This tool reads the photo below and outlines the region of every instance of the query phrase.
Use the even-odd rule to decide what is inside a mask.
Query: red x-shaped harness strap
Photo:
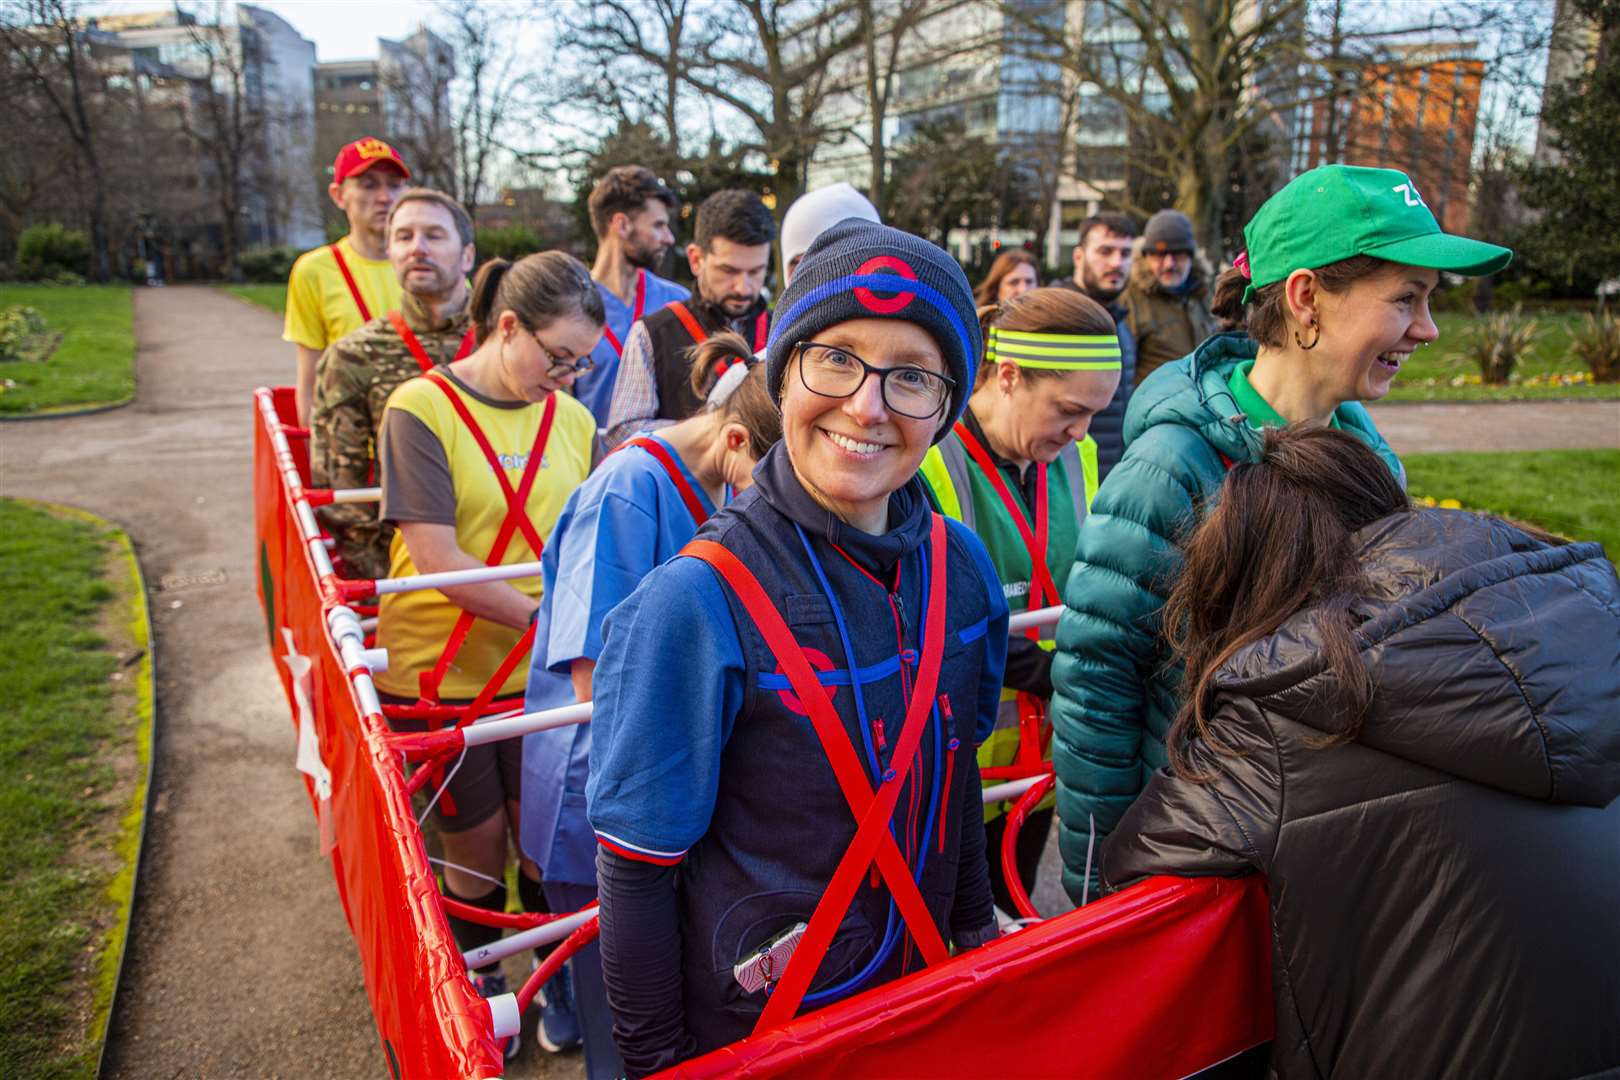
[[[388,319],[424,373],[431,371],[435,364],[416,335],[409,326],[399,310],[392,310],[387,313]],[[476,346],[476,327],[469,326],[459,345],[458,350],[452,359],[460,360],[471,354]]]
[[[866,873],[875,861],[909,931],[929,965],[947,958],[946,947],[890,830],[892,815],[926,728],[939,678],[944,644],[946,549],[944,519],[934,514],[930,536],[931,561],[921,663],[891,763],[875,793],[871,788],[847,732],[803,651],[758,580],[730,551],[710,541],[692,541],[681,552],[708,562],[727,581],[753,619],[806,710],[857,825],[853,841],[841,859],[782,978],[768,999],[754,1031],[758,1032],[784,1024],[794,1017]]]
[[[635,298],[630,320],[631,326],[642,319],[645,304],[646,282],[646,270],[638,270]],[[617,356],[622,354],[623,344],[610,327],[604,326],[604,336]]]
[[[663,467],[692,517],[695,526],[701,527],[709,516],[703,502],[664,446],[652,439],[638,436],[625,441],[614,453],[618,452],[628,446],[636,446],[646,451]]]
[[[556,410],[556,394],[548,398],[533,447],[518,487],[513,489],[495,451],[456,389],[439,374],[430,371],[425,377],[444,392],[485,457],[500,486],[508,510],[484,563],[490,567],[499,564],[516,532],[521,530],[538,559],[545,544],[526,513],[526,501],[540,470]],[[419,676],[420,704],[438,704],[438,689],[468,635],[475,617],[464,609],[458,617],[435,668]],[[458,723],[475,721],[515,666],[518,654],[527,655],[533,636],[532,624]],[[424,766],[434,786],[441,785],[442,763]],[[457,812],[449,793],[442,794],[441,803],[447,815]],[[429,730],[437,730],[442,722],[435,716],[427,720]]]
[[[1046,562],[1049,513],[1048,509],[1047,464],[1037,462],[1035,522],[1033,531],[1021,505],[1013,496],[1000,472],[984,448],[963,422],[958,421],[954,429],[970,456],[997,493],[1023,541],[1031,562],[1031,579],[1027,607],[1030,611],[1062,602]],[[1051,732],[1046,723],[1046,703],[1034,695],[1019,691],[1017,698],[1019,721],[1019,745],[1014,763],[1009,766],[992,766],[981,770],[987,779],[1019,779],[1047,771],[1045,755]],[[1026,634],[1032,640],[1039,640],[1039,633],[1032,627]]]

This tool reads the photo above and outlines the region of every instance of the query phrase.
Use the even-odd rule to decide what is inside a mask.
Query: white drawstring
[[[1080,906],[1087,904],[1089,888],[1089,881],[1092,865],[1095,842],[1095,829],[1094,814],[1088,812],[1088,826],[1089,830],[1088,845]]]

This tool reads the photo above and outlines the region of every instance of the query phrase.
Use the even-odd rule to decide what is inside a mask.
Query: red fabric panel
[[[1155,879],[903,978],[661,1073],[659,1077],[957,1077],[1008,1076],[1028,1077],[1127,1076],[1141,1080],[1174,1080],[1268,1040],[1273,1032],[1269,958],[1269,913],[1262,879]]]
[[[386,1045],[379,1058],[392,1058],[401,1077],[471,1078],[500,1076],[503,1061],[490,1031],[488,1009],[471,986],[441,910],[437,887],[406,797],[397,754],[386,746],[386,724],[380,716],[362,716],[340,659],[323,628],[324,614],[315,568],[303,543],[256,398],[255,427],[255,514],[260,553],[260,586],[274,658],[296,728],[299,713],[281,629],[291,629],[295,650],[313,660],[310,693],[323,761],[332,774],[330,826],[335,843],[331,853],[338,890],[356,943],[378,1032]],[[291,416],[292,395],[278,392],[273,399],[283,419]],[[379,1060],[378,1075],[388,1075],[392,1066]],[[318,816],[320,807],[311,784],[311,797]]]

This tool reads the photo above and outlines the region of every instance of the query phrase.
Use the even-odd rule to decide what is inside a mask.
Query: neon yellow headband
[[[1068,370],[1120,370],[1123,364],[1118,338],[1113,335],[1084,335],[1015,331],[992,326],[989,330],[986,358],[987,363],[1010,361],[1021,367]]]

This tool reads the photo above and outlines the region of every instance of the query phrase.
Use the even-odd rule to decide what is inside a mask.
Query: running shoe
[[[541,989],[542,1012],[540,1023],[537,1027],[537,1038],[540,1046],[549,1053],[556,1054],[578,1047],[581,1043],[581,1031],[574,1005],[571,978],[571,964],[566,964]]]
[[[488,975],[472,975],[471,980],[475,988],[482,998],[489,999],[509,993],[509,987],[504,973],[498,971]],[[513,1035],[505,1037],[502,1048],[504,1057],[508,1062],[517,1056],[521,1048],[520,1035]]]

